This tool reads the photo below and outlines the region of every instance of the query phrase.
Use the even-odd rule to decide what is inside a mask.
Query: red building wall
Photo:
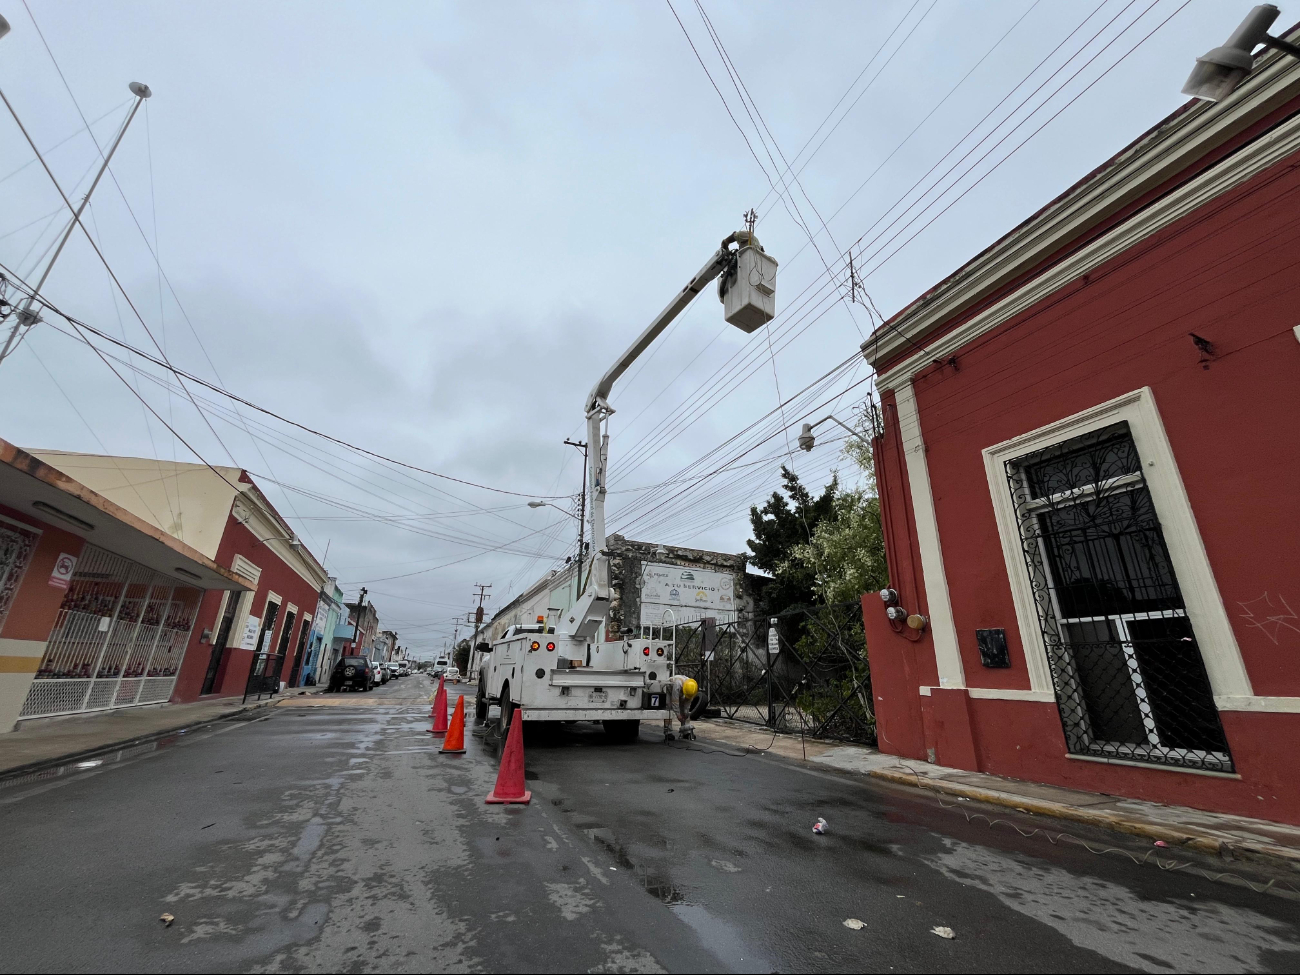
[[[67,590],[48,584],[60,554],[66,553],[79,558],[85,543],[83,539],[50,523],[36,519],[23,512],[0,504],[0,513],[41,533],[19,588],[15,594],[0,632],[0,638],[30,641],[48,641]]]
[[[969,687],[1030,687],[981,450],[1145,386],[1151,387],[1255,695],[1300,697],[1300,618],[1263,628],[1248,605],[1268,593],[1300,612],[1300,558],[1295,553],[1300,477],[1300,343],[1292,329],[1300,320],[1300,159],[1293,156],[963,347],[955,368],[932,366],[913,379],[959,648]],[[1239,779],[1070,760],[1054,704],[970,698],[963,690],[918,695],[917,686],[935,683],[929,634],[913,645],[889,628],[878,599],[868,598],[864,611],[885,750],[918,758],[931,748],[937,761],[1022,778],[1300,823],[1300,777],[1291,772],[1300,740],[1300,714],[1221,711]],[[876,451],[892,577],[903,598],[925,608],[913,514],[890,393],[884,395],[886,431]],[[975,645],[975,629],[1005,627],[1013,664],[1010,670],[985,670]],[[1204,362],[1189,332],[1213,342],[1215,354]]]
[[[214,560],[220,565],[232,566],[236,553],[242,555],[262,570],[249,614],[263,619],[269,593],[274,592],[281,600],[279,613],[269,643],[271,648],[278,648],[290,603],[296,604],[297,609],[282,669],[282,680],[287,680],[292,670],[305,615],[314,614],[319,595],[318,589],[303,578],[252,532],[231,515]],[[222,593],[213,590],[204,596],[172,697],[172,702],[187,702],[199,699],[210,660],[213,644],[201,642],[203,631],[208,629],[214,642],[217,636]],[[238,633],[232,633],[231,644],[224,653],[211,696],[243,695],[255,652],[241,649],[242,625]]]

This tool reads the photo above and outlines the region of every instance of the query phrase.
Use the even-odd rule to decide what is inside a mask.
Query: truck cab
[[[630,742],[637,738],[640,720],[662,720],[668,716],[662,684],[671,674],[671,644],[650,640],[590,643],[556,631],[553,622],[543,617],[536,624],[511,626],[493,645],[479,672],[478,718],[485,721],[490,703],[500,705],[502,732],[521,708],[522,719],[531,722],[601,721],[611,739]]]

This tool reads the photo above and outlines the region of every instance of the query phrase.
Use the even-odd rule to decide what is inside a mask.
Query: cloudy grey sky
[[[733,82],[694,0],[665,3],[136,3],[27,0],[49,52],[21,0],[2,0],[13,33],[0,41],[0,84],[65,187],[84,191],[97,151],[82,127],[78,106],[105,145],[127,111],[129,80],[154,88],[94,198],[92,226],[115,273],[173,363],[291,419],[416,466],[524,494],[577,495],[580,456],[561,441],[581,433],[583,393],[753,206],[764,247],[781,262],[777,321],[750,337],[726,326],[710,290],[614,391],[609,527],[634,537],[742,552],[749,506],[771,491],[787,449],[782,429],[820,407],[848,418],[870,389],[867,369],[851,360],[874,311],[845,301],[843,256],[852,244],[871,301],[887,317],[1174,108],[1193,57],[1220,43],[1250,2],[1159,0],[894,0],[784,4],[703,0],[703,8],[742,85]],[[246,466],[348,592],[368,584],[383,618],[414,648],[439,648],[477,582],[493,584],[491,610],[575,550],[574,520],[546,507],[383,465],[205,393],[212,431],[184,395],[119,366],[163,417],[210,462]],[[92,352],[47,318],[0,369],[0,436],[22,446],[195,459]],[[9,117],[0,118],[0,262],[32,281],[65,217],[57,194]],[[74,237],[43,292],[64,311],[144,349],[151,341],[84,239]],[[818,484],[844,463],[832,443],[792,463]]]

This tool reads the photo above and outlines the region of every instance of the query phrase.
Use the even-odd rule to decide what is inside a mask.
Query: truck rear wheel
[[[482,682],[477,689],[476,702],[475,719],[477,724],[481,724],[487,719],[489,707],[486,694],[486,690]]]
[[[515,709],[514,703],[510,698],[510,689],[508,683],[502,686],[500,701],[500,717],[499,722],[500,728],[500,732],[503,737],[508,733],[510,725]]]
[[[638,740],[640,720],[611,720],[602,721],[606,737],[614,744],[630,744]]]

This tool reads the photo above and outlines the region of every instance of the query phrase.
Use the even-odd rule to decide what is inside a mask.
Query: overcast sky
[[[1181,103],[1180,87],[1195,57],[1221,42],[1251,3],[1222,0],[775,3],[704,1],[704,9],[753,104],[743,104],[693,0],[672,0],[712,84],[667,3],[140,3],[28,1],[54,61],[21,0],[2,0],[13,33],[0,41],[0,84],[70,196],[84,193],[98,152],[82,127],[78,105],[105,147],[129,108],[128,81],[153,87],[89,210],[107,261],[172,363],[290,419],[415,466],[526,495],[577,495],[581,456],[561,441],[582,434],[582,397],[602,372],[755,206],[761,242],[780,263],[777,320],[751,337],[725,325],[715,294],[707,290],[613,395],[609,528],[636,538],[743,552],[749,506],[770,494],[788,447],[782,430],[816,409],[849,418],[871,388],[867,368],[851,361],[874,313],[892,314]],[[477,582],[492,583],[489,613],[576,549],[576,521],[548,507],[383,465],[202,391],[206,423],[184,395],[119,366],[164,419],[208,461],[247,467],[352,599],[367,584],[383,619],[418,651],[440,648]],[[0,370],[0,436],[22,446],[194,460],[193,454],[51,313]],[[0,262],[32,282],[66,218],[58,195],[13,122],[0,116]],[[42,292],[62,310],[146,350],[152,342],[84,238],[75,235]],[[789,459],[811,482],[855,474],[831,443]],[[869,302],[849,304],[842,257],[853,244]],[[799,183],[777,176],[793,160]]]

